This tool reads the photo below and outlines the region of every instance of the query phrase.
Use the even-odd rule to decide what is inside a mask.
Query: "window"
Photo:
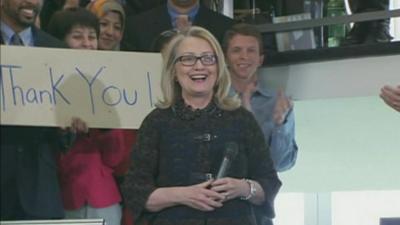
[[[304,206],[305,208],[305,202],[304,197],[306,196],[302,193],[279,193],[276,198],[275,203],[276,217],[274,220],[274,225],[305,225],[304,221],[305,213]]]
[[[356,192],[332,192],[332,225],[378,225],[381,217],[400,217],[400,191],[358,191]]]
[[[394,38],[393,41],[400,41],[400,17],[394,17],[396,18],[391,18],[391,31],[390,29],[391,34]],[[396,0],[391,0],[390,3],[390,9],[400,9],[400,1]]]
[[[400,190],[394,191],[361,191],[322,193],[279,193],[275,201],[276,217],[274,220],[274,225],[365,225],[379,225],[380,218],[400,218]]]

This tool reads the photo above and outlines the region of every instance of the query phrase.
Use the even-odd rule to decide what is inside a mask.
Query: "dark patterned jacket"
[[[199,224],[218,225],[228,224],[233,225],[253,225],[254,221],[251,204],[247,201],[236,199],[225,202],[223,207],[217,209],[212,212],[203,212],[183,205],[168,208],[156,213],[147,212],[144,208],[150,194],[159,187],[185,186],[197,184],[205,181],[205,174],[210,173],[216,175],[224,155],[225,143],[234,142],[239,145],[239,152],[233,161],[227,176],[237,178],[248,178],[258,181],[264,189],[266,200],[262,206],[253,206],[270,218],[274,218],[273,201],[281,185],[273,166],[262,132],[252,114],[243,108],[230,111],[222,110],[212,103],[204,109],[193,111],[181,102],[173,107],[166,109],[155,109],[144,120],[139,131],[137,144],[132,156],[132,165],[125,180],[124,193],[127,205],[133,212],[138,222],[145,217],[152,224],[160,225],[169,224],[186,224],[195,225]]]

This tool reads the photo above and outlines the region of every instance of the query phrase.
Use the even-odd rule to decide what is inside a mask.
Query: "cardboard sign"
[[[155,102],[159,99],[160,93],[161,55],[153,53],[143,53],[100,51],[65,49],[35,48],[8,46],[1,46],[0,99],[1,125],[61,126],[67,126],[73,116],[82,118],[90,127],[107,128],[138,128],[144,118],[154,107]]]

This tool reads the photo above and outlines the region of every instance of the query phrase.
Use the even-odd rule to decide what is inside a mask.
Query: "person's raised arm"
[[[394,109],[399,112],[400,112],[400,85],[395,86],[395,87],[385,85],[387,86],[382,87],[381,91],[380,96],[386,104]]]

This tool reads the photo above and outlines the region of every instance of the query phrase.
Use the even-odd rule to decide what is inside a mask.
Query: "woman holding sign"
[[[87,5],[87,9],[97,16],[96,17],[99,19],[100,26],[100,30],[98,44],[98,50],[119,51],[120,49],[120,44],[121,40],[122,40],[125,22],[125,12],[121,4],[116,0],[93,0]],[[130,157],[126,157],[115,167],[114,174],[117,181],[118,185],[121,185],[128,170],[130,162]],[[137,130],[129,129],[124,130],[126,145],[130,150],[135,143]],[[132,224],[132,217],[125,208],[122,216],[123,224]]]
[[[65,143],[70,147],[66,152],[60,155],[58,161],[60,180],[66,218],[72,219],[89,218],[103,218],[108,225],[120,225],[121,217],[121,195],[117,184],[114,175],[115,168],[129,155],[130,147],[126,144],[126,140],[124,130],[118,129],[89,129],[86,123],[79,118],[72,118],[71,126],[67,131],[72,140]],[[55,13],[49,23],[49,32],[65,42],[70,48],[81,49],[96,50],[98,46],[99,23],[95,15],[83,8],[69,9],[61,11]]]
[[[133,162],[125,180],[124,191],[126,201],[136,218],[137,224],[146,219],[150,225],[171,224],[178,225],[182,224],[235,225],[246,225],[255,224],[254,210],[262,212],[268,217],[274,217],[273,202],[281,184],[274,169],[262,132],[250,112],[241,107],[237,97],[229,97],[230,78],[225,63],[223,53],[217,41],[207,30],[197,27],[192,27],[175,36],[168,45],[165,54],[161,85],[163,98],[156,107],[144,120],[139,130],[137,142],[132,157]]]

